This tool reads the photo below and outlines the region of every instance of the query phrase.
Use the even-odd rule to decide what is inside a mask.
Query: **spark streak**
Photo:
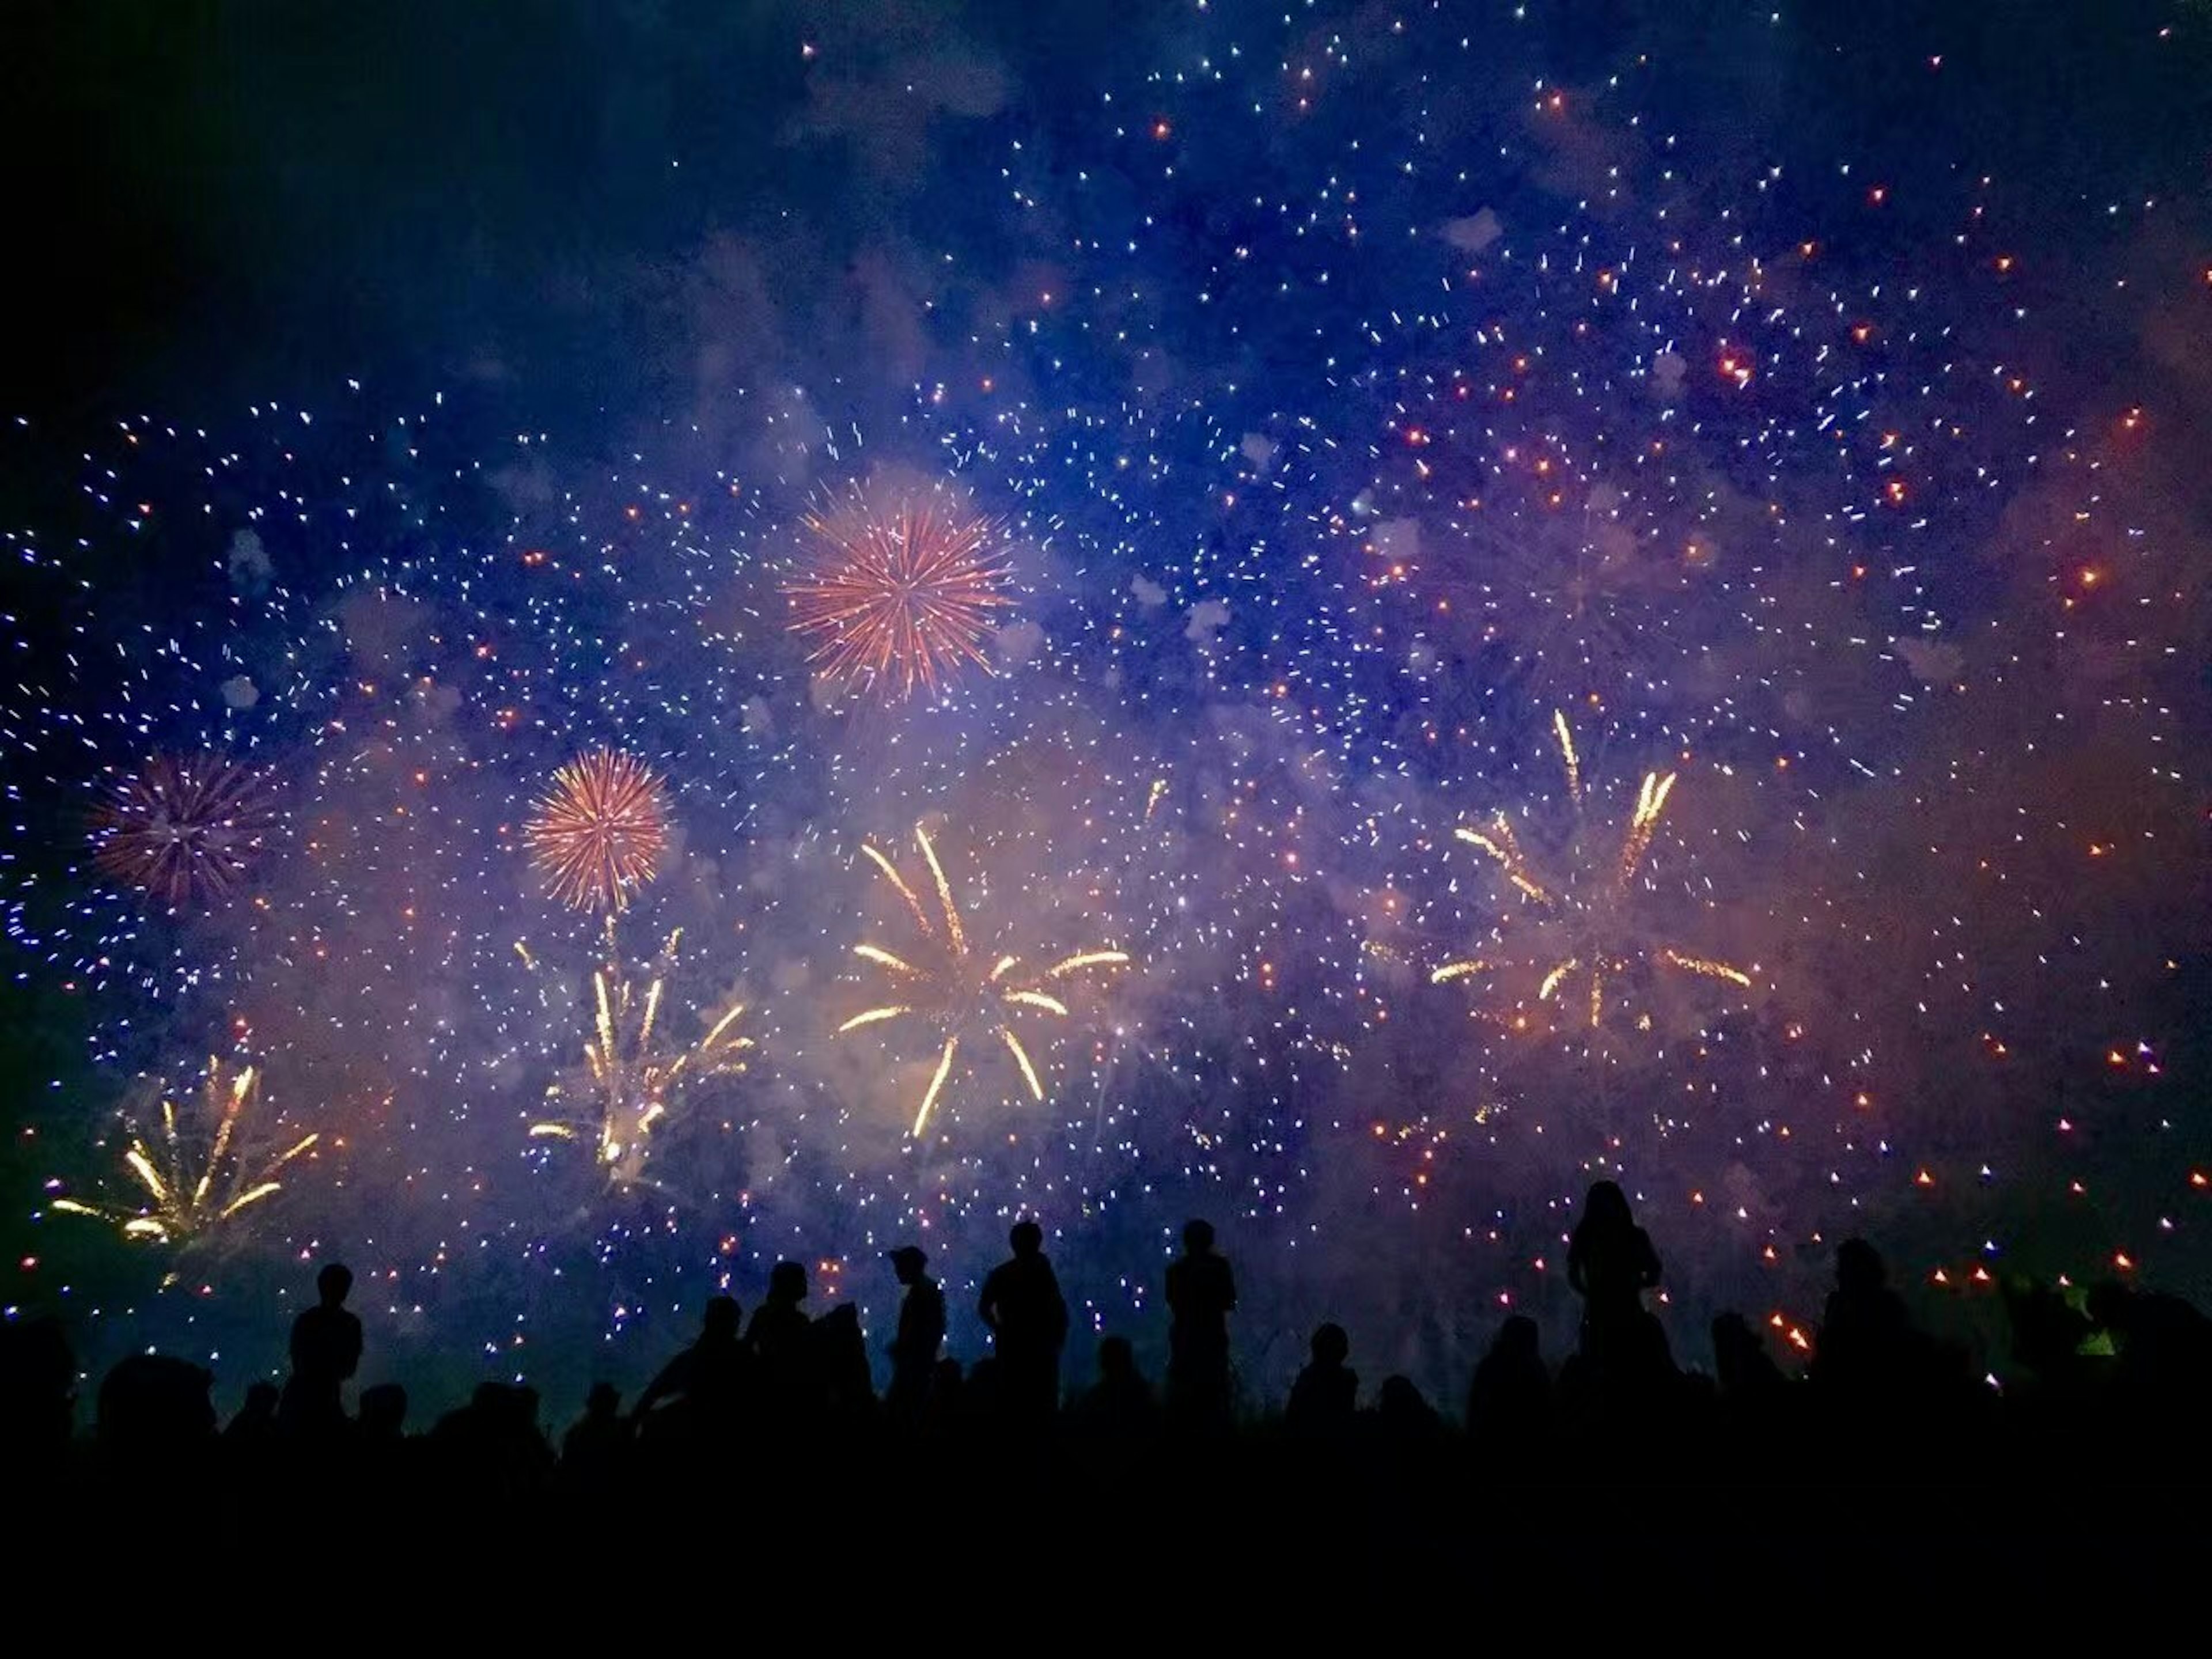
[[[1064,957],[1032,982],[1017,975],[1018,956],[1000,954],[987,970],[979,971],[982,958],[971,954],[963,918],[948,877],[925,830],[917,825],[915,839],[931,874],[940,906],[943,949],[921,965],[869,942],[854,946],[856,957],[927,988],[932,994],[925,1000],[872,1007],[853,1016],[836,1028],[839,1035],[916,1013],[930,1020],[944,1032],[945,1041],[934,1073],[919,1106],[909,1133],[917,1139],[923,1134],[950,1074],[963,1032],[974,1029],[996,1034],[1014,1059],[1034,1099],[1043,1102],[1046,1093],[1034,1062],[1011,1023],[1013,1011],[1030,1007],[1066,1019],[1072,1013],[1066,1001],[1039,988],[1091,968],[1127,965],[1127,953],[1115,950],[1085,950]],[[868,843],[861,850],[899,893],[925,939],[935,944],[941,935],[889,856]]]

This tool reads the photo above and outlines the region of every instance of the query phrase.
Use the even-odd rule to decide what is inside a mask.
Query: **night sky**
[[[356,1267],[374,1380],[523,1376],[563,1400],[601,1373],[633,1385],[726,1288],[750,1305],[779,1257],[885,1322],[890,1245],[923,1243],[953,1295],[955,1354],[981,1346],[967,1308],[1017,1214],[1038,1215],[1085,1331],[1164,1348],[1158,1276],[1186,1217],[1211,1217],[1239,1271],[1238,1368],[1254,1398],[1279,1397],[1316,1322],[1338,1319],[1371,1379],[1400,1370],[1447,1398],[1508,1310],[1571,1336],[1561,1236],[1592,1177],[1620,1178],[1662,1252],[1676,1352],[1702,1364],[1709,1315],[1740,1307],[1790,1355],[1844,1237],[1874,1237],[1931,1324],[1986,1341],[2008,1274],[2212,1292],[2205,580],[2212,565],[2212,15],[2201,5],[685,5],[16,7],[0,73],[12,324],[0,375],[0,536],[9,556],[0,708],[8,1311],[64,1310],[88,1365],[151,1342],[216,1364],[227,1396],[265,1369],[317,1261]],[[921,514],[976,547],[975,658],[841,676],[805,607],[856,532],[892,536]],[[543,816],[557,769],[604,750],[648,769],[665,844],[617,915],[547,890]],[[240,791],[173,890],[153,891],[112,815],[184,777]],[[619,1066],[591,1071],[599,985]]]

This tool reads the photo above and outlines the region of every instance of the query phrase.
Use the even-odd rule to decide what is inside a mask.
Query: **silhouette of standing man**
[[[290,1338],[291,1373],[280,1402],[279,1420],[289,1431],[325,1437],[340,1431],[346,1425],[341,1389],[356,1372],[363,1346],[362,1322],[343,1306],[354,1279],[348,1267],[336,1263],[323,1267],[317,1277],[319,1304],[302,1312],[295,1322]]]
[[[994,1336],[1006,1414],[1010,1419],[1037,1423],[1050,1418],[1058,1404],[1060,1357],[1067,1331],[1068,1312],[1052,1267],[1042,1251],[1042,1230],[1033,1220],[1018,1222],[1009,1233],[1013,1256],[994,1269],[984,1282],[978,1312]]]
[[[1167,1397],[1170,1412],[1183,1421],[1211,1426],[1225,1423],[1229,1405],[1229,1344],[1226,1317],[1237,1306],[1237,1293],[1230,1262],[1213,1250],[1214,1231],[1209,1223],[1194,1218],[1183,1228],[1184,1255],[1167,1267],[1166,1297],[1171,1313]]]
[[[889,1254],[898,1282],[908,1288],[902,1303],[896,1334],[890,1348],[893,1372],[885,1403],[894,1420],[910,1425],[920,1420],[928,1398],[946,1323],[945,1301],[940,1286],[926,1274],[927,1257],[921,1249],[908,1244]]]

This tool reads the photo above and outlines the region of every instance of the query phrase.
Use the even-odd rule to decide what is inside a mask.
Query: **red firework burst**
[[[586,753],[556,772],[550,790],[537,805],[524,836],[551,896],[574,908],[623,908],[636,890],[653,879],[667,842],[666,799],[661,782],[646,765],[629,755],[605,749]]]
[[[887,514],[878,513],[857,496],[830,513],[808,514],[805,522],[818,542],[807,569],[785,587],[793,631],[820,640],[809,659],[830,679],[871,685],[884,696],[911,696],[919,686],[935,695],[941,678],[968,663],[989,669],[980,647],[991,629],[990,613],[1012,603],[1001,591],[1011,574],[998,544],[999,526],[937,502],[907,503]]]
[[[137,774],[115,781],[94,815],[92,837],[96,866],[106,875],[173,908],[223,900],[235,890],[276,821],[275,797],[266,776],[219,755],[155,756]]]

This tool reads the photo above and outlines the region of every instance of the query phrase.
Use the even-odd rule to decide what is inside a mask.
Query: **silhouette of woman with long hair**
[[[1643,1292],[1659,1285],[1662,1266],[1647,1231],[1636,1224],[1627,1198],[1616,1183],[1604,1180],[1591,1185],[1570,1243],[1567,1272],[1571,1285],[1583,1299],[1580,1353],[1605,1385],[1634,1387],[1673,1367],[1662,1330],[1642,1303]]]

